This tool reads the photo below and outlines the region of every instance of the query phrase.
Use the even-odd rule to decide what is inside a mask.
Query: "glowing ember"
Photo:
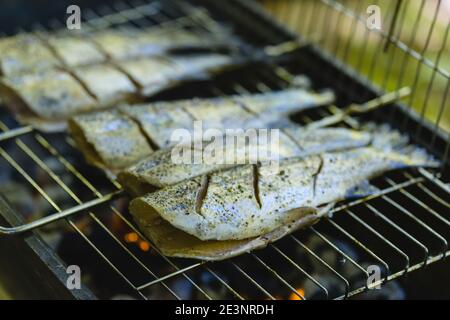
[[[296,289],[296,290],[298,294],[298,296],[296,293],[292,292],[289,297],[289,300],[301,300],[303,299],[299,296],[305,296],[305,293],[303,289],[300,288]]]
[[[148,251],[150,250],[150,246],[148,242],[144,241],[140,241],[139,244],[140,249],[143,251]]]
[[[137,233],[131,232],[126,234],[125,234],[124,238],[127,243],[131,243],[136,242],[138,241],[138,237]]]

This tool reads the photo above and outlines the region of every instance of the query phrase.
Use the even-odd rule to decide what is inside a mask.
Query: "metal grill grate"
[[[81,268],[102,268],[91,275],[98,278],[95,292],[101,297],[111,297],[103,291],[106,286],[117,293],[126,293],[136,298],[203,299],[227,298],[300,299],[321,298],[340,299],[354,296],[380,284],[387,285],[389,281],[442,259],[450,253],[448,242],[450,238],[450,191],[445,169],[439,176],[425,169],[407,170],[386,175],[373,182],[381,191],[369,197],[336,206],[333,219],[324,219],[313,227],[299,231],[261,250],[225,261],[212,263],[164,257],[152,244],[147,242],[131,220],[126,209],[127,200],[118,183],[109,180],[99,172],[85,165],[69,137],[62,135],[41,134],[28,127],[21,127],[7,115],[2,115],[0,125],[0,166],[12,172],[12,180],[46,204],[47,213],[58,212],[62,221],[45,225],[45,220],[27,225],[31,229],[42,227],[37,230],[44,238],[53,230],[70,234],[62,246],[68,246],[64,258],[68,264],[77,264],[85,255],[93,258]],[[295,74],[304,73],[311,77],[314,85],[332,87],[339,94],[339,107],[355,100],[365,101],[373,92],[369,89],[359,90],[358,81],[339,83],[343,76],[332,78],[348,72],[334,59],[340,69],[317,63],[325,60],[326,56],[316,55],[318,48],[304,48],[292,54],[278,66],[249,67],[248,72],[232,72],[212,82],[193,84],[179,90],[176,97],[207,96],[266,91],[285,87]],[[85,25],[91,28],[101,28],[130,23],[139,26],[167,23],[172,23],[217,32],[219,23],[231,26],[237,21],[229,20],[227,13],[231,10],[256,15],[251,7],[234,1],[220,5],[211,1],[196,1],[195,5],[172,0],[147,3],[123,1],[94,10],[84,10]],[[443,159],[447,159],[450,139],[443,139],[436,126],[429,136],[426,130],[418,128],[416,138],[426,136],[429,149]],[[324,1],[314,5],[312,10],[348,12],[338,1]],[[303,124],[319,117],[336,113],[336,106],[303,116],[297,120]],[[379,266],[382,278],[377,282],[367,283],[369,265]],[[36,25],[35,29],[56,29],[63,26],[60,21],[49,21],[44,25]],[[284,7],[281,3],[271,7],[279,18]],[[221,22],[212,19],[218,6],[222,12]],[[103,271],[116,280],[113,284],[104,282]],[[301,30],[316,32],[312,20]],[[348,118],[345,125],[351,127],[358,125],[356,119]],[[279,36],[280,41],[289,40],[289,33]],[[0,232],[7,233],[16,229],[1,228]],[[425,69],[431,63],[421,59]],[[421,121],[413,124],[426,125],[422,115]],[[206,4],[210,12],[196,3]],[[266,40],[266,45],[278,42]],[[272,33],[282,32],[274,27]],[[391,120],[397,119],[394,111]]]

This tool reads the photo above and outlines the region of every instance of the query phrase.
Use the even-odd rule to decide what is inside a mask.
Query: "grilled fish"
[[[136,29],[130,28],[101,30],[85,34],[70,35],[61,33],[26,33],[0,39],[0,50],[2,54],[0,58],[0,75],[8,76],[33,73],[62,66],[75,67],[104,62],[108,59],[117,60],[122,60],[167,53],[196,51],[201,50],[210,52],[225,49],[230,51],[226,42],[222,40],[223,36],[211,35],[200,32],[195,32],[172,26],[160,26],[143,29]]]
[[[296,209],[306,208],[313,210],[348,197],[350,192],[366,181],[387,171],[400,168],[418,166],[437,166],[438,164],[427,156],[424,151],[413,147],[406,147],[398,151],[369,147],[336,153],[328,153],[302,158],[292,158],[281,161],[279,173],[274,174],[271,168],[265,165],[260,166],[248,165],[196,178],[165,188],[132,201],[129,208],[133,215],[138,210],[138,216],[142,216],[142,211],[155,212],[173,226],[201,240],[239,240],[255,238],[296,222],[303,214]]]
[[[326,207],[322,208],[318,211],[311,208],[304,208],[296,209],[297,220],[293,223],[276,228],[271,232],[251,239],[219,241],[212,240],[208,241],[203,241],[198,238],[176,228],[168,222],[160,217],[156,211],[149,209],[145,202],[139,201],[135,201],[131,209],[134,219],[142,232],[164,255],[176,257],[191,258],[214,261],[227,259],[259,248],[264,248],[269,243],[273,242],[298,229],[304,227],[309,226],[319,221],[320,217],[326,214],[330,207]]]
[[[60,61],[55,57],[50,49],[36,36],[32,34],[21,34],[16,36],[7,38],[0,39],[0,75],[6,76],[8,77],[28,73],[33,73],[56,67],[61,65]]]
[[[152,153],[154,148],[158,148],[170,143],[170,135],[173,130],[180,127],[188,127],[192,126],[192,121],[191,117],[180,109],[172,107],[173,103],[166,103],[161,102],[147,105],[121,106],[115,110],[110,110],[76,116],[70,119],[68,123],[69,132],[85,156],[87,161],[92,164],[101,168],[107,169],[112,172],[119,170],[124,169],[124,166],[130,166]],[[138,141],[146,141],[150,148],[141,148],[139,152],[127,153],[126,155],[118,154],[116,148],[109,148],[104,146],[117,143],[115,141],[126,141],[130,141],[127,143],[134,144]],[[118,126],[110,125],[111,119],[115,122],[126,123],[129,125],[123,126]],[[108,129],[106,130],[97,130],[98,127]],[[125,157],[121,161],[117,161],[121,156]],[[107,142],[111,138],[113,141]],[[152,133],[150,136],[148,132]]]
[[[291,114],[298,111],[298,105],[300,104],[306,108],[309,106],[324,105],[334,102],[334,94],[329,90],[325,90],[318,94],[311,94],[311,92],[306,90],[289,90],[291,91],[269,92],[254,97],[245,95],[234,96],[233,99],[237,103],[245,106],[251,112],[260,116],[266,116],[273,117],[273,114]]]
[[[123,60],[154,55],[158,55],[173,51],[204,50],[209,50],[225,48],[224,42],[219,39],[215,39],[210,35],[191,31],[176,27],[167,26],[163,27],[151,27],[144,29],[140,29],[128,28],[103,30],[92,33],[90,39],[96,43],[112,60]]]
[[[292,127],[280,132],[277,150],[268,150],[272,153],[267,152],[266,148],[270,149],[270,144],[253,145],[251,143],[228,150],[224,144],[223,154],[229,152],[243,155],[242,160],[231,163],[226,162],[193,164],[189,163],[175,163],[172,158],[173,148],[158,150],[136,164],[118,174],[118,178],[121,184],[134,195],[141,195],[155,189],[165,187],[199,176],[249,163],[249,150],[257,150],[258,154],[257,160],[261,162],[294,157],[305,157],[309,155],[368,146],[372,140],[372,134],[368,132],[351,130],[342,128],[329,128],[319,129],[309,132],[300,127]],[[201,149],[203,153],[209,144],[204,144]],[[194,146],[189,146],[189,151],[194,152]],[[288,135],[282,132],[288,132]]]
[[[195,120],[202,120],[202,129],[215,128],[219,129],[232,128],[247,128],[255,126],[263,126],[263,122],[258,122],[258,119],[232,100],[228,98],[214,98],[212,99],[200,99],[186,100],[164,103],[157,103],[138,106],[130,106],[122,108],[121,110],[137,121],[142,128],[144,133],[160,148],[166,148],[171,146],[177,142],[171,140],[172,133],[176,130],[181,128],[193,133]]]
[[[216,128],[222,130],[228,128],[262,128],[274,126],[274,120],[278,116],[272,113],[272,118],[266,117],[263,122],[243,105],[235,102],[233,97],[228,98],[198,99],[155,103],[142,105],[126,106],[119,108],[121,113],[133,119],[141,128],[141,134],[157,148],[167,148],[178,141],[171,141],[172,132],[176,129],[184,128],[192,132],[194,120],[202,120],[204,128]],[[290,109],[292,112],[327,104],[332,102],[334,97],[331,93],[316,94],[312,92],[308,92],[295,95],[292,91],[303,91],[303,89],[289,89],[274,93],[275,99],[268,99],[267,113],[271,111],[271,104],[280,105],[284,100],[283,93],[287,93],[290,98],[286,103],[291,105]],[[80,148],[83,153],[95,153],[97,148],[96,142],[99,138],[95,130],[90,130],[89,115],[82,117],[73,117],[69,122],[69,128],[76,129],[77,137],[76,141],[90,141],[90,150],[84,150],[85,143],[80,144]],[[109,166],[106,162],[104,163],[95,162],[97,166],[114,170],[119,168]],[[114,134],[118,137],[135,135],[122,130]],[[115,158],[114,149],[108,156],[105,149],[101,158]],[[271,94],[267,93],[251,95],[260,102],[260,95],[269,98]],[[134,164],[143,158],[130,158],[127,161]],[[308,93],[312,98],[305,104],[305,97]],[[250,105],[252,99],[248,98],[246,103]],[[296,108],[294,108],[295,101],[297,101]],[[101,117],[107,121],[107,117]],[[293,100],[297,96],[298,100]],[[92,116],[97,119],[97,115]]]
[[[199,79],[208,78],[216,72],[219,72],[234,64],[233,57],[221,54],[188,54],[186,55],[177,55],[155,56],[117,62],[116,65],[130,76],[140,87],[144,96],[150,96],[162,90],[170,88],[177,85],[181,82]]]
[[[44,71],[46,72],[14,77],[4,78],[0,81],[0,93],[5,103],[20,120],[25,123],[30,123],[37,127],[46,131],[52,131],[64,129],[64,120],[73,115],[92,110],[98,105],[95,99],[89,94],[86,91],[80,83],[68,73],[60,70],[55,69]]]
[[[0,80],[0,92],[11,109],[23,122],[34,125],[35,127],[44,131],[56,131],[65,129],[68,118],[80,113],[108,108],[114,105],[124,103],[135,103],[143,99],[142,93],[134,84],[134,80],[130,79],[131,76],[116,68],[114,64],[98,64],[78,68],[75,72],[71,73],[58,69],[47,70],[40,73],[4,78]],[[191,69],[187,67],[180,71],[180,78],[175,76],[175,73],[170,76],[166,74],[164,77],[154,76],[155,81],[149,90],[144,90],[146,94],[151,95],[189,77],[188,72],[207,72],[209,68],[232,61],[221,55],[211,55],[205,54],[192,57],[192,61],[186,58],[185,63],[191,62],[196,66]],[[31,112],[33,116],[24,115]]]
[[[45,34],[47,35],[43,35],[49,46],[54,52],[57,57],[68,67],[70,68],[105,62],[107,60],[107,56],[91,41],[81,35]]]
[[[125,168],[134,163],[134,159],[142,158],[153,151],[149,143],[141,133],[139,126],[127,116],[114,110],[109,112],[99,112],[88,114],[78,116],[79,123],[70,127],[72,136],[77,144],[83,151],[87,161],[95,165],[100,166],[105,165],[111,168]],[[89,132],[89,135],[82,135],[83,131]],[[95,146],[95,151],[92,147]]]
[[[193,127],[193,119],[181,106],[187,102],[183,101],[181,102],[168,103],[164,102],[151,104],[131,106],[125,106],[120,109],[123,113],[127,115],[139,124],[142,129],[142,133],[148,137],[153,143],[153,144],[159,148],[169,146],[171,143],[170,137],[173,131],[179,128],[186,128],[191,131]]]

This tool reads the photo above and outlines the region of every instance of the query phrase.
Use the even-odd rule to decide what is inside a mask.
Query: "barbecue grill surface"
[[[381,191],[368,198],[338,204],[332,211],[333,218],[323,220],[313,227],[299,231],[261,250],[218,263],[164,257],[151,243],[147,242],[133,223],[127,211],[128,198],[115,181],[109,179],[102,172],[87,165],[67,134],[44,134],[18,123],[3,110],[0,117],[0,168],[5,202],[0,202],[0,214],[13,226],[69,209],[76,213],[66,218],[35,229],[27,237],[27,246],[32,246],[39,259],[46,262],[60,287],[65,287],[65,267],[74,264],[80,266],[86,288],[83,294],[73,293],[75,298],[93,298],[91,291],[99,298],[130,297],[144,299],[162,298],[169,299],[338,299],[356,296],[379,284],[395,294],[386,297],[404,298],[394,279],[442,259],[449,254],[450,222],[447,214],[450,208],[448,162],[449,139],[446,133],[400,104],[390,105],[389,118],[384,109],[357,119],[348,119],[343,126],[354,127],[366,121],[387,122],[406,133],[444,163],[443,169],[437,173],[424,169],[414,169],[390,173],[373,181]],[[295,35],[276,23],[251,2],[202,0],[188,1],[120,1],[83,10],[83,28],[105,28],[131,24],[138,26],[169,23],[202,31],[215,32],[223,27],[230,29],[244,42],[251,45],[246,50],[279,44],[293,39]],[[231,71],[212,80],[187,84],[154,97],[151,101],[199,97],[207,97],[268,91],[287,87],[295,75],[308,75],[315,90],[332,88],[338,97],[337,108],[356,102],[363,102],[378,96],[382,92],[316,45],[307,45],[285,55],[275,64],[259,62]],[[26,30],[52,30],[64,27],[63,21],[46,16],[35,23],[21,26]],[[304,113],[294,119],[303,124],[336,112],[336,106]],[[370,266],[379,267],[381,278],[368,284]],[[7,228],[1,232],[15,231]]]

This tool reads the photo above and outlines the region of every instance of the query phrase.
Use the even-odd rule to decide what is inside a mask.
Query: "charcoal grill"
[[[0,159],[4,185],[14,184],[15,192],[2,190],[7,195],[0,197],[0,214],[6,225],[0,229],[2,243],[15,248],[14,254],[27,256],[41,286],[46,286],[50,296],[83,299],[105,298],[174,299],[341,299],[372,294],[378,286],[396,291],[396,279],[448,257],[450,233],[450,187],[449,162],[450,136],[440,125],[450,113],[448,102],[450,74],[441,62],[450,25],[447,20],[445,38],[437,40],[440,45],[439,55],[432,60],[427,53],[427,47],[433,35],[434,20],[427,21],[428,33],[424,47],[416,51],[400,39],[407,4],[393,2],[388,31],[368,30],[365,25],[365,16],[359,13],[366,1],[358,1],[356,8],[348,1],[328,0],[312,1],[261,1],[267,12],[254,1],[170,0],[165,1],[114,1],[100,6],[82,7],[84,28],[104,28],[131,24],[138,26],[170,24],[216,32],[224,27],[231,29],[241,40],[257,47],[275,46],[299,39],[308,44],[286,53],[277,62],[246,66],[217,77],[211,81],[198,81],[161,94],[153,99],[173,99],[265,91],[284,88],[299,74],[309,76],[315,89],[332,88],[338,96],[337,105],[296,116],[295,120],[303,124],[338,112],[339,108],[355,102],[360,103],[406,85],[412,87],[413,95],[405,104],[397,103],[358,118],[347,118],[344,125],[353,128],[365,121],[387,122],[404,132],[443,162],[441,170],[413,169],[387,174],[373,182],[381,191],[369,197],[339,204],[332,212],[333,216],[270,245],[266,248],[228,260],[214,263],[164,257],[135,227],[126,209],[128,199],[117,183],[85,164],[70,138],[64,134],[44,134],[14,121],[8,113],[2,113],[0,119]],[[366,40],[361,49],[365,51],[373,36],[379,49],[372,55],[359,54],[356,62],[351,60],[352,36],[345,44],[333,37],[333,28],[344,23],[348,32],[362,33]],[[425,117],[437,78],[447,83],[437,113],[432,121]],[[390,82],[392,64],[388,61],[396,55],[403,56],[403,72],[414,64],[415,74]],[[67,265],[80,265],[83,277],[82,290],[66,289]],[[55,18],[35,22],[16,31],[61,29],[65,22]],[[442,1],[423,1],[417,15],[419,22],[426,9],[441,10]],[[24,199],[29,196],[38,210],[24,206],[11,195]],[[423,88],[418,81],[421,72],[430,74],[430,84]],[[380,269],[380,278],[371,281],[371,265]],[[417,102],[414,97],[423,90],[426,100]],[[381,85],[374,84],[379,72],[383,75]],[[37,219],[34,214],[37,210],[43,215]],[[398,293],[390,297],[403,298]]]

